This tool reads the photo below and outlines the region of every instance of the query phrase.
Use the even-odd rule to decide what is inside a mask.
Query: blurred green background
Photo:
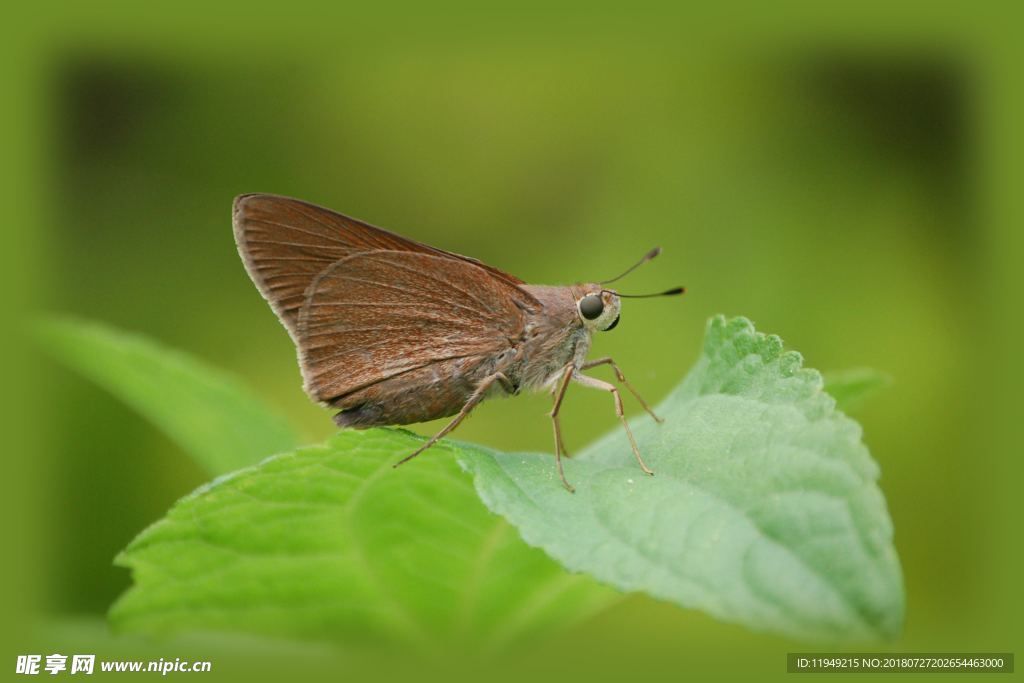
[[[229,208],[235,194],[260,191],[303,197],[447,250],[471,255],[535,283],[607,279],[658,243],[665,253],[620,285],[627,293],[687,285],[684,300],[626,301],[619,328],[596,339],[593,354],[614,356],[640,391],[655,402],[680,380],[697,355],[706,318],[715,313],[742,314],[804,354],[809,366],[825,370],[869,365],[896,380],[858,413],[893,516],[907,590],[906,634],[888,648],[907,651],[1007,651],[1019,644],[1019,471],[1010,422],[1010,341],[1000,333],[1001,311],[1020,305],[1009,285],[1020,240],[1012,216],[1017,169],[1005,163],[1013,121],[1008,58],[999,23],[986,18],[861,12],[812,17],[797,12],[738,18],[635,12],[542,13],[520,16],[420,9],[212,17],[183,9],[170,15],[38,18],[17,43],[29,60],[18,81],[35,134],[23,145],[28,224],[25,308],[72,313],[152,336],[232,371],[304,426],[310,442],[332,432],[330,417],[303,395],[291,343],[241,267],[231,237]],[[110,560],[134,535],[205,478],[165,437],[106,394],[61,368],[37,360],[28,438],[36,448],[26,490],[39,530],[25,541],[26,609],[42,618],[99,618],[129,580]],[[530,654],[530,662],[597,671],[780,673],[794,644],[637,596]],[[545,395],[485,403],[456,437],[511,450],[552,450]],[[609,398],[577,389],[566,400],[563,423],[571,452],[615,426]]]

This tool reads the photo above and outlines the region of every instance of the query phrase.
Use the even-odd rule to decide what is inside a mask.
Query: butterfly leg
[[[656,415],[636,390],[626,379],[621,370],[610,356],[590,361],[584,363],[580,369],[584,370],[606,364],[611,366],[619,382],[623,384],[634,396],[645,410],[656,422],[661,423],[665,421],[657,415]]]
[[[581,385],[610,392],[614,396],[616,414],[626,433],[636,459],[642,470],[647,474],[652,475],[654,474],[643,461],[627,420],[625,419],[623,407],[620,394],[617,388],[611,384],[585,375],[577,374],[572,378]]]
[[[484,378],[475,389],[454,419],[415,451],[392,466],[397,467],[412,459],[432,446],[438,441],[457,427],[486,396],[489,389],[496,381],[501,383],[509,393],[513,393],[514,387],[509,379],[501,372],[497,372]]]
[[[570,493],[574,492],[574,487],[568,483],[565,476],[562,463],[562,454],[568,455],[563,444],[558,414],[568,386],[575,370],[574,365],[570,363],[565,368],[558,382],[554,387],[553,394],[554,398],[553,407],[550,415],[554,430],[556,463],[559,475],[563,485]]]
[[[552,386],[550,391],[553,401],[558,404],[553,406],[554,411],[560,406],[561,401],[564,397],[568,382],[564,380],[564,375],[560,375],[559,379]],[[568,457],[570,455],[567,450],[562,439],[559,420],[555,414],[553,421],[555,431],[556,447],[560,450],[563,455]]]

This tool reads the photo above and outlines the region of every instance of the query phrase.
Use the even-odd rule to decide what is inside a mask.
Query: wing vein
[[[418,296],[424,296],[422,291],[416,292],[410,292],[409,288],[404,288],[396,285],[368,280],[362,278],[339,274],[337,275],[331,275],[330,278],[342,279],[380,287],[406,293],[414,293]],[[425,297],[419,301],[427,301],[446,306],[455,306],[468,311],[478,314],[483,313],[488,319],[496,319],[491,310],[482,310],[462,304],[452,300],[438,299],[431,297]]]
[[[246,220],[251,223],[260,223],[285,229],[291,230],[335,243],[347,248],[351,246],[345,241],[340,239],[333,235],[328,235],[308,230],[303,229],[293,224],[282,223],[262,218],[254,217],[248,217]],[[321,223],[323,227],[337,231],[336,229]]]
[[[488,308],[486,304],[475,296],[468,292],[450,283],[446,283],[454,290],[461,293],[467,297],[475,301],[483,307]],[[408,272],[419,273],[417,270],[401,265],[393,263],[390,263],[391,266]],[[479,268],[479,267],[480,266],[473,266]]]

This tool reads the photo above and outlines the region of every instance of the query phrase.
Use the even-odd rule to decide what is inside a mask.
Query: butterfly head
[[[609,331],[618,325],[620,314],[620,298],[614,291],[603,289],[600,284],[589,284],[581,287],[575,292],[577,313],[585,328],[589,331]]]
[[[684,288],[678,287],[660,293],[637,295],[621,294],[604,286],[620,279],[648,261],[658,256],[661,250],[656,246],[646,254],[638,262],[616,277],[602,282],[577,286],[574,290],[577,312],[585,328],[589,331],[607,331],[616,327],[620,318],[620,297],[643,298],[684,294]]]

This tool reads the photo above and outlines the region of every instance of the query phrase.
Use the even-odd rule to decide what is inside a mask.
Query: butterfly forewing
[[[479,269],[499,279],[514,285],[523,283],[518,278],[469,258],[443,251],[408,239],[322,207],[291,198],[262,194],[251,194],[238,197],[234,202],[233,219],[236,243],[250,276],[296,341],[296,320],[306,297],[306,291],[316,276],[333,263],[362,251],[386,250],[436,255],[476,265]]]

